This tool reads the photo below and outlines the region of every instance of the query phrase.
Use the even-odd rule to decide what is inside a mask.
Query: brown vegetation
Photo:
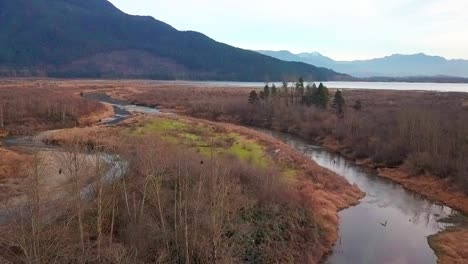
[[[103,105],[97,102],[90,101],[80,97],[80,90],[75,87],[66,87],[60,86],[60,82],[36,80],[13,80],[11,81],[5,80],[0,83],[0,130],[4,130],[13,134],[30,134],[37,131],[56,128],[75,126],[80,124],[80,119],[83,118],[82,121],[95,121],[95,118],[89,117],[93,113],[102,112],[106,115],[110,114],[107,108],[103,108]]]
[[[344,116],[338,117],[334,111],[323,110],[296,103],[300,100],[290,96],[279,96],[260,101],[254,105],[248,103],[250,89],[242,88],[212,88],[177,85],[153,84],[134,87],[132,92],[126,92],[125,88],[112,90],[109,94],[134,102],[178,109],[189,115],[219,121],[225,121],[270,128],[298,135],[304,138],[321,143],[332,144],[335,150],[351,159],[359,161],[367,159],[367,165],[376,168],[385,167],[394,168],[398,167],[412,175],[430,174],[452,184],[450,190],[441,190],[450,195],[453,191],[453,186],[460,186],[456,192],[463,196],[460,192],[468,189],[468,169],[466,161],[468,154],[468,109],[465,105],[468,95],[461,93],[442,93],[438,92],[349,90],[343,92],[347,105]],[[436,196],[429,197],[462,208]],[[355,107],[357,101],[361,107]]]
[[[30,155],[15,152],[11,150],[4,149],[0,147],[0,202],[9,197],[14,196],[20,193],[23,189],[22,184],[24,181],[27,174],[27,165],[31,160]]]
[[[426,174],[413,176],[411,173],[401,168],[396,169],[394,168],[383,168],[378,170],[378,174],[383,177],[387,178],[399,183],[405,188],[423,195],[433,200],[441,201],[449,205],[453,208],[464,212],[468,212],[468,196],[460,191],[460,187],[456,185],[449,179],[443,179]]]
[[[267,146],[267,152],[278,162],[268,171],[229,157],[208,157],[187,146],[174,146],[152,135],[130,136],[110,127],[103,130],[95,128],[75,129],[49,135],[49,142],[62,144],[75,140],[72,131],[80,131],[80,148],[96,151],[105,145],[108,152],[117,153],[130,162],[131,170],[129,176],[106,187],[98,188],[92,201],[79,201],[75,198],[64,206],[68,217],[58,217],[53,226],[47,225],[32,230],[31,222],[25,222],[3,234],[1,245],[8,251],[0,256],[15,262],[27,262],[38,257],[46,261],[71,262],[85,261],[94,262],[128,263],[157,261],[206,262],[232,263],[253,260],[260,263],[279,259],[283,262],[316,262],[336,239],[337,210],[348,206],[359,197],[359,193],[329,172],[322,170],[285,145],[254,131],[226,124],[219,124],[221,131],[240,133]],[[466,186],[466,169],[467,95],[450,93],[347,90],[342,93],[348,104],[342,117],[334,112],[301,105],[296,97],[263,100],[249,105],[248,98],[251,89],[215,88],[197,87],[180,83],[132,81],[42,81],[46,84],[54,83],[59,90],[69,89],[79,101],[79,92],[105,92],[114,97],[153,106],[159,105],[189,115],[206,119],[266,127],[292,133],[330,146],[347,157],[381,170],[407,187],[466,212],[466,197],[455,184]],[[445,232],[435,245],[442,243],[457,254],[441,253],[464,258],[463,253],[458,251],[460,242],[458,235],[446,240]],[[289,166],[299,172],[292,181],[281,173],[281,166]],[[3,81],[1,85],[11,87],[33,85],[35,81]],[[188,119],[192,122],[216,125],[199,119]],[[90,259],[84,260],[79,258],[84,249]],[[50,250],[60,253],[53,259],[44,259],[51,256]],[[23,234],[23,240],[13,239],[12,234]],[[37,253],[39,247],[45,247],[43,255]],[[34,241],[25,241],[24,237],[31,237]],[[357,101],[361,101],[361,107],[355,107]],[[130,123],[126,126],[131,127],[140,123]],[[233,190],[226,193],[222,188]],[[70,196],[76,195],[76,190]]]
[[[439,257],[438,262],[440,264],[464,264],[468,258],[468,229],[454,229],[445,231],[434,236],[430,237],[429,241],[431,246]]]
[[[187,145],[168,143],[162,135],[151,133],[135,133],[135,128],[145,125],[145,119],[127,120],[123,127],[94,127],[59,130],[41,134],[39,138],[64,147],[60,166],[69,183],[65,189],[66,197],[59,205],[55,204],[55,211],[61,213],[47,222],[43,221],[47,206],[45,193],[39,191],[47,181],[39,180],[49,176],[42,168],[43,159],[32,162],[32,169],[28,179],[32,183],[27,192],[28,209],[22,218],[1,229],[0,255],[3,259],[16,263],[54,262],[59,263],[151,263],[155,262],[176,263],[273,263],[317,263],[329,251],[337,236],[337,210],[352,205],[362,195],[356,187],[352,187],[344,180],[312,163],[281,142],[246,128],[189,118],[177,121],[187,123],[190,128],[197,126],[213,128],[213,135],[206,134],[207,138],[228,134],[240,134],[253,142],[259,142],[266,147],[266,154],[276,161],[266,168],[260,167],[232,156],[206,155]],[[95,163],[84,166],[76,154],[86,151],[114,153],[128,162],[129,169],[127,177],[104,185],[102,165]],[[88,176],[94,179],[94,194],[91,200],[79,199],[77,186],[81,186]],[[293,173],[286,178],[282,171],[286,168]],[[211,141],[215,145],[220,142]]]

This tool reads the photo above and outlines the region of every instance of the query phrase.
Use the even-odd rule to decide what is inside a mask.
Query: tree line
[[[332,100],[331,105],[329,104],[331,98],[329,90],[322,82],[318,86],[314,83],[305,84],[304,79],[300,78],[291,88],[287,82],[283,82],[282,87],[277,88],[275,84],[270,85],[266,84],[263,89],[259,92],[252,90],[249,95],[248,99],[248,103],[252,105],[276,103],[276,102],[283,101],[286,106],[293,105],[305,105],[309,107],[314,106],[317,108],[326,110],[329,106],[334,109],[337,115],[341,116],[344,114],[346,103],[345,99],[341,90],[336,90]],[[354,108],[358,110],[357,108],[361,109],[361,103],[356,101]]]

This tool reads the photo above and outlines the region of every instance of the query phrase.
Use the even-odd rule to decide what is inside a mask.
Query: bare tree
[[[4,126],[4,106],[2,101],[0,99],[0,128],[3,128]]]
[[[83,216],[82,195],[81,190],[83,183],[83,178],[84,169],[87,165],[85,156],[82,152],[82,148],[79,142],[80,141],[76,139],[71,141],[71,143],[67,145],[61,157],[61,163],[64,168],[64,172],[71,184],[71,188],[70,190],[73,198],[72,200],[73,206],[75,209],[75,214],[77,218],[80,238],[80,246],[83,253],[85,251],[84,230]]]

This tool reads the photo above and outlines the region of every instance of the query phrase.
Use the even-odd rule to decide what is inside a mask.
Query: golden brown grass
[[[114,110],[112,106],[104,103],[103,107],[91,113],[84,116],[81,116],[78,121],[80,125],[89,125],[101,122],[103,120],[114,115]]]
[[[367,165],[373,167],[392,167],[411,168],[411,175],[429,174],[439,178],[450,178],[453,183],[445,192],[449,193],[458,186],[463,186],[456,192],[462,192],[468,184],[466,160],[466,135],[468,112],[465,106],[468,96],[463,93],[446,93],[415,91],[405,91],[345,90],[344,95],[348,105],[344,119],[339,119],[330,111],[323,111],[303,106],[285,106],[282,100],[263,102],[257,107],[248,106],[247,99],[250,88],[234,88],[186,86],[175,83],[171,84],[154,82],[145,84],[137,83],[128,85],[133,87],[127,91],[125,87],[117,87],[112,90],[106,90],[109,94],[129,101],[175,109],[179,113],[217,121],[224,121],[259,126],[295,134],[310,140],[319,142],[353,160],[366,160]],[[351,106],[358,100],[362,102],[362,109],[356,112]]]
[[[30,155],[12,151],[0,147],[0,202],[7,198],[18,195],[24,190],[24,186],[25,178],[27,174],[27,164],[32,160]]]
[[[282,171],[286,168],[295,174],[281,176],[282,188],[288,193],[284,199],[292,199],[300,204],[307,205],[307,210],[321,231],[320,239],[313,242],[314,248],[309,250],[309,254],[302,253],[293,258],[301,257],[303,263],[316,263],[330,250],[337,238],[338,230],[338,211],[354,204],[363,195],[356,186],[351,186],[342,178],[320,167],[312,161],[299,154],[283,142],[251,129],[226,123],[212,122],[206,120],[187,117],[177,117],[177,122],[181,122],[190,127],[205,127],[210,129],[193,130],[206,132],[212,129],[217,133],[226,134],[238,134],[264,146],[267,155],[273,159],[275,165],[267,170],[273,175],[267,176],[256,168],[254,172],[247,169],[245,177],[252,177],[252,173],[257,173],[266,179],[258,179],[262,182],[276,174],[277,170]],[[126,138],[135,128],[143,125],[152,119],[136,118],[130,120],[121,128],[98,127],[66,129],[45,134],[43,139],[53,143],[65,145],[72,140],[81,139],[89,146],[103,145],[110,149],[117,149],[119,145],[130,143]],[[231,165],[223,163],[225,167],[235,171],[232,164],[236,167],[242,168],[247,165],[238,164],[237,160],[230,160]],[[271,260],[280,258],[270,247],[262,249],[268,253]],[[262,192],[257,194],[265,197],[266,201],[270,201],[271,194]],[[140,145],[134,141],[130,141],[133,146],[124,148],[133,148]],[[291,240],[292,244],[284,247],[288,248],[295,247]],[[136,159],[139,155],[138,151],[133,154]],[[150,135],[139,135],[148,139]],[[199,158],[206,161],[206,156]],[[170,151],[165,155],[172,155]],[[180,144],[178,148],[184,148]],[[295,221],[293,218],[288,221]],[[290,250],[300,250],[296,248]],[[155,122],[162,119],[158,118]],[[263,185],[266,183],[257,183]]]
[[[135,81],[78,81],[41,81],[47,84],[53,83],[57,89],[71,90],[77,96],[80,91],[89,92],[104,92],[115,97],[152,106],[158,105],[176,112],[212,120],[263,126],[299,135],[307,139],[325,142],[350,158],[358,160],[366,159],[366,165],[373,167],[410,165],[420,171],[412,174],[424,174],[427,170],[441,176],[450,175],[455,170],[463,169],[458,149],[450,149],[455,141],[450,140],[459,137],[443,136],[446,131],[463,131],[463,120],[466,110],[466,95],[453,93],[345,90],[345,97],[349,105],[344,123],[331,113],[303,107],[286,107],[281,104],[255,109],[247,105],[247,96],[251,88],[197,87],[178,83]],[[275,142],[253,132],[243,131],[240,133],[265,144],[275,159],[292,167],[296,173],[292,181],[294,188],[313,210],[314,217],[327,234],[316,252],[322,252],[334,242],[338,220],[336,211],[347,206],[361,194],[357,191],[327,177],[327,173],[295,153],[283,148],[280,142]],[[111,133],[98,136],[101,143],[113,145],[115,150],[118,144],[112,143],[121,141],[117,136],[112,140]],[[421,189],[423,177],[410,180],[408,174],[401,177],[417,191]],[[21,87],[36,82],[33,80],[8,81],[8,85]],[[362,101],[363,108],[359,113],[349,107],[357,100]],[[220,130],[233,131],[243,128],[222,124]],[[400,146],[419,147],[419,153],[413,154]],[[89,130],[82,137],[88,139],[101,132]],[[433,155],[424,154],[434,146],[440,149]],[[451,152],[456,153],[453,164],[446,154]],[[404,130],[412,124],[423,124],[413,130]],[[418,139],[409,144],[404,140],[406,136]],[[449,190],[453,190],[453,183],[443,180]],[[439,196],[448,204],[452,198],[448,196]],[[440,182],[431,179],[431,188]],[[434,109],[426,115],[421,109]],[[463,174],[455,174],[451,176],[463,179]],[[57,136],[53,141],[68,141]],[[283,149],[277,154],[273,154],[271,150]],[[439,184],[436,193],[442,194]],[[452,204],[460,204],[456,197]],[[202,123],[206,121],[193,119],[193,121]],[[447,246],[451,248],[457,248],[457,244]],[[454,207],[461,208],[465,207],[461,204]],[[435,133],[425,134],[427,130]],[[124,144],[128,147],[128,142],[119,142]],[[94,141],[87,145],[96,145]],[[272,110],[275,114],[270,119]],[[406,162],[406,156],[411,158]],[[437,115],[434,111],[442,112]],[[68,130],[64,135],[69,135]]]
[[[461,191],[460,188],[455,185],[451,179],[442,179],[428,175],[422,175],[414,176],[409,172],[403,168],[398,168],[394,169],[388,168],[378,169],[378,174],[383,177],[387,178],[399,183],[404,187],[412,191],[422,194],[432,200],[441,202],[453,208],[465,213],[468,213],[468,196]]]
[[[463,264],[467,262],[468,258],[468,229],[454,229],[442,232],[434,236],[430,237],[430,244],[436,253],[439,258],[438,260],[438,264]]]
[[[104,115],[109,114],[110,109],[97,102],[90,101],[80,97],[81,88],[73,86],[61,86],[60,82],[41,80],[3,80],[0,84],[0,129],[4,130],[12,134],[31,134],[43,130],[66,127],[71,127],[79,125],[81,120],[88,123],[100,118]],[[98,116],[93,116],[99,113]]]

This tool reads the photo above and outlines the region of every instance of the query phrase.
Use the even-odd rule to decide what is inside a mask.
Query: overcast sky
[[[265,0],[109,0],[117,7],[127,13],[138,15],[148,15],[165,22],[180,30],[192,30],[201,32],[218,41],[246,49],[289,50],[295,52],[308,52],[317,51],[334,59],[347,60],[380,57],[396,53],[409,54],[422,52],[432,55],[439,55],[449,58],[461,58],[468,59],[468,0],[290,0],[285,1]]]

